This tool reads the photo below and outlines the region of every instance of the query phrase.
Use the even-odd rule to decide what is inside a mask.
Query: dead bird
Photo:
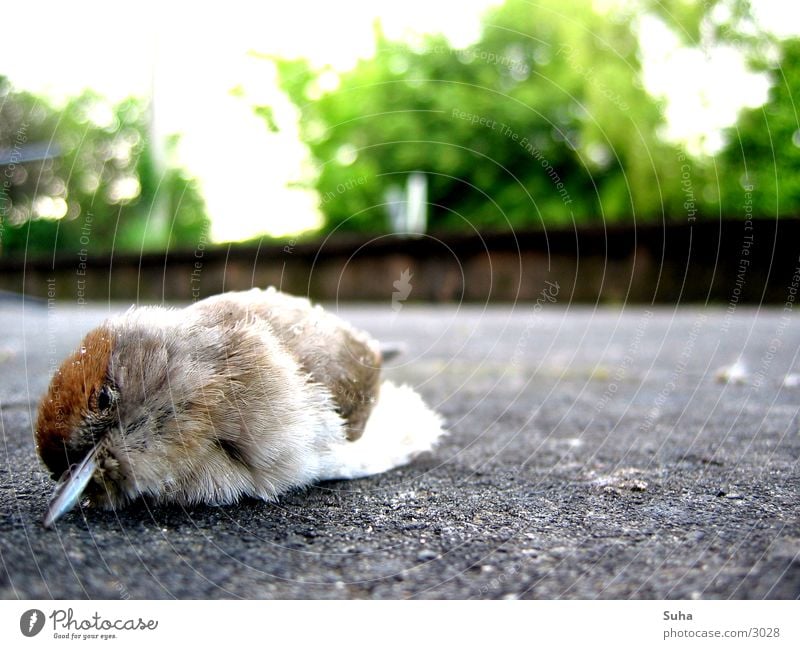
[[[412,388],[381,380],[381,364],[386,354],[377,341],[317,305],[272,289],[224,293],[183,308],[138,307],[110,319],[86,335],[77,351],[62,363],[40,405],[35,433],[37,451],[57,483],[44,523],[49,527],[83,497],[98,506],[115,509],[143,495],[159,502],[229,504],[246,495],[270,501],[292,489],[323,480],[367,477],[407,463],[420,453],[431,449],[443,433],[441,419]]]

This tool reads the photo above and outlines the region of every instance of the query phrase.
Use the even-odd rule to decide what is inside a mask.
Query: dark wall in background
[[[405,268],[411,272],[407,301],[493,301],[534,300],[558,283],[557,302],[716,302],[783,303],[797,286],[800,251],[800,219],[778,221],[731,221],[680,226],[615,227],[561,231],[463,235],[457,234],[403,238],[392,235],[373,237],[342,237],[297,244],[233,245],[137,255],[94,256],[81,253],[56,258],[19,260],[0,259],[0,289],[43,298],[52,297],[63,300],[186,301],[229,290],[274,286],[323,300],[390,301]]]

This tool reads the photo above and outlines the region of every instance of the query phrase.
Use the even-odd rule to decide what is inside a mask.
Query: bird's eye
[[[97,407],[100,412],[104,412],[108,410],[111,406],[113,402],[113,393],[107,386],[103,386],[99,392],[97,398]]]

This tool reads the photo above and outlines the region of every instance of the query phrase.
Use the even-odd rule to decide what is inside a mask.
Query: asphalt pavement
[[[250,499],[229,507],[168,507],[139,502],[117,512],[76,509],[49,531],[40,524],[53,486],[35,455],[31,424],[53,369],[92,325],[127,305],[78,306],[0,301],[0,598],[797,598],[800,594],[800,513],[799,490],[800,332],[796,317],[781,308],[634,308],[565,306],[548,300],[516,306],[424,306],[408,305],[334,306],[340,314],[384,340],[404,342],[408,352],[385,370],[388,378],[413,384],[447,420],[448,436],[436,451],[409,466],[366,480],[324,483],[269,504]]]

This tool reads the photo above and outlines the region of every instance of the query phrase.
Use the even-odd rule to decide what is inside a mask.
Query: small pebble
[[[800,386],[800,374],[789,374],[784,378],[783,385],[786,387],[794,388]]]
[[[737,360],[734,364],[720,368],[715,374],[715,378],[720,382],[734,384],[743,384],[746,382],[748,375],[747,369],[745,365],[741,360]]]

